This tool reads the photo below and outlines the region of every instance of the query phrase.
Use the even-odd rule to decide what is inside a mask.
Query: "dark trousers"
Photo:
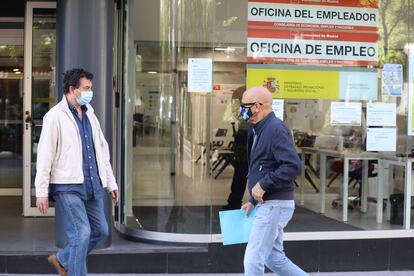
[[[235,167],[234,173],[231,186],[231,192],[229,196],[227,201],[228,201],[229,206],[236,208],[240,208],[242,203],[243,196],[246,188],[247,181],[248,167],[248,163],[246,162],[236,162],[234,167]]]

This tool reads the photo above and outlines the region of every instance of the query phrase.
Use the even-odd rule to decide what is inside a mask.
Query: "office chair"
[[[214,179],[217,179],[218,177],[227,167],[229,165],[235,166],[235,164],[234,141],[230,141],[227,147],[220,148],[216,149],[218,154],[217,159],[217,160],[213,162],[212,167],[211,173],[213,173],[217,168],[218,170],[217,174],[214,177]],[[231,122],[232,126],[232,133],[233,131],[232,137],[234,137],[236,132],[235,126],[235,122]]]
[[[224,140],[213,140],[213,141],[209,143],[210,155],[208,158],[212,158],[211,157],[214,151],[215,150],[223,146],[224,144]],[[228,130],[224,128],[218,128],[215,134],[214,139],[219,138],[225,138]],[[205,154],[207,149],[206,145],[203,143],[201,143],[197,145],[199,145],[203,147],[204,148],[203,151],[196,160],[195,163],[197,164]],[[205,164],[204,162],[203,165]]]

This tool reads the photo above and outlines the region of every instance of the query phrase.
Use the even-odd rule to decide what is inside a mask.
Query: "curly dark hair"
[[[93,80],[93,74],[83,69],[79,68],[74,68],[65,72],[63,82],[63,89],[64,94],[70,93],[69,92],[70,85],[71,86],[75,86],[73,87],[79,88],[80,84],[80,80],[81,78],[85,78],[89,80]]]

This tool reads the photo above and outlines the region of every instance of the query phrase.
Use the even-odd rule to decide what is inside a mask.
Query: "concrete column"
[[[114,0],[57,0],[57,65],[58,97],[61,98],[63,94],[63,75],[66,70],[73,68],[82,68],[94,74],[93,85],[94,96],[91,103],[100,122],[103,131],[108,142],[111,148],[112,140],[112,115],[114,106],[112,100],[112,72],[113,54]],[[61,248],[66,242],[64,229],[58,227],[59,223],[59,210],[56,210],[56,245]],[[108,224],[112,229],[111,206],[111,202],[108,196],[105,199],[105,212]],[[110,245],[110,238],[98,244],[99,249]]]

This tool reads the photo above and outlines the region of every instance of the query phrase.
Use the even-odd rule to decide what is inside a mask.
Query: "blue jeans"
[[[69,276],[87,276],[87,267],[86,260],[89,253],[101,239],[108,237],[109,233],[108,226],[105,218],[104,211],[103,199],[83,201],[78,195],[69,193],[61,193],[53,196],[60,211],[59,215],[64,216],[60,221],[64,222],[64,227],[68,240],[68,242],[64,248],[57,253],[57,258],[60,263],[68,272]]]
[[[244,263],[245,275],[250,276],[255,276],[264,275],[265,266],[280,276],[296,276],[307,275],[304,271],[287,258],[284,252],[283,241],[283,230],[292,217],[295,208],[293,200],[269,200],[257,205],[255,216],[244,258]]]

